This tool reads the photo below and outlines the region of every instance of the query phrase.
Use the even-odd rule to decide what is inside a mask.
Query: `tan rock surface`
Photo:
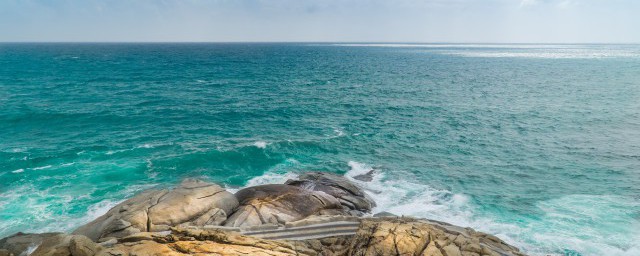
[[[227,215],[239,204],[233,195],[217,185],[195,180],[186,180],[173,190],[148,190],[116,206],[95,220],[76,229],[73,233],[84,235],[96,241],[112,237],[119,238],[141,232],[168,230],[170,226],[185,225],[203,226],[208,225],[217,225],[226,220]]]
[[[235,195],[227,192],[219,186],[195,180],[187,180],[172,190],[152,190],[144,192],[116,206],[99,218],[77,229],[72,235],[61,233],[27,234],[19,233],[0,240],[0,256],[22,255],[41,256],[83,256],[98,255],[102,256],[211,255],[363,255],[484,256],[522,256],[518,249],[491,235],[437,221],[399,217],[373,217],[365,218],[350,216],[351,210],[360,212],[368,210],[365,197],[358,198],[357,186],[351,187],[349,182],[318,174],[318,177],[306,177],[299,186],[285,185],[267,185],[252,187],[238,191]],[[259,234],[274,234],[283,231],[286,235],[269,236],[274,239],[284,238],[293,240],[271,240],[258,238]],[[255,237],[243,235],[239,232],[256,235]],[[308,187],[310,180],[315,187]],[[346,197],[351,204],[343,202]]]
[[[445,256],[472,255],[524,255],[516,248],[508,245],[498,238],[470,229],[466,229],[439,222],[407,218],[371,218],[364,219],[356,235],[352,238],[348,255],[360,255],[364,256],[375,255],[441,255]]]
[[[72,235],[60,233],[26,234],[19,233],[0,241],[0,250],[6,250],[6,255],[19,255],[42,256],[87,256],[93,255],[103,248],[85,236],[79,235]]]

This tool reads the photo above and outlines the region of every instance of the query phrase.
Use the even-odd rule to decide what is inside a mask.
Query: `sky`
[[[476,43],[640,43],[640,0],[127,0],[0,0],[0,42],[366,42],[423,42]]]

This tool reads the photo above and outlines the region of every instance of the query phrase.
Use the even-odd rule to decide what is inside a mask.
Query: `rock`
[[[234,196],[219,186],[201,181],[188,179],[184,181],[177,187],[171,190],[148,190],[116,206],[95,220],[75,230],[73,234],[85,235],[95,241],[103,241],[112,238],[122,238],[136,233],[168,230],[170,226],[185,225],[201,226],[208,225],[220,225],[238,204]]]
[[[353,177],[354,179],[362,181],[369,182],[373,180],[373,177],[375,173],[375,170],[371,169],[373,170],[371,170],[364,174],[357,175]]]
[[[167,244],[161,244],[154,241],[141,241],[139,242],[134,242],[117,244],[111,247],[103,249],[96,254],[96,256],[166,256],[183,256],[187,254],[176,251],[171,247]]]
[[[98,243],[99,245],[106,246],[111,246],[117,243],[118,242],[116,238],[112,238],[108,239],[104,241]]]
[[[451,225],[434,222],[433,221],[404,218],[373,218],[363,219],[359,229],[351,241],[348,255],[359,255],[363,256],[374,255],[436,255],[455,256],[479,254],[486,255],[500,255],[507,256],[512,255],[519,256],[523,255],[517,248],[513,247],[494,237],[486,238],[486,234],[469,229],[454,229],[450,229]]]
[[[374,217],[398,217],[398,216],[392,213],[384,211],[377,213],[372,216]]]
[[[37,234],[17,233],[13,235],[0,240],[0,249],[6,250],[10,253],[15,255],[28,254],[35,251],[43,242],[45,240],[53,237],[57,237],[65,234],[61,233],[47,233]]]
[[[0,241],[0,249],[6,251],[8,255],[52,256],[88,256],[93,255],[102,248],[85,236],[59,233],[27,234],[19,233],[1,240]]]
[[[78,236],[74,236],[70,239],[69,246],[69,250],[72,256],[92,256],[102,249],[102,246],[95,243],[86,236],[82,236],[76,235]]]
[[[312,191],[319,191],[324,192],[338,199],[345,209],[350,210],[355,210],[364,213],[369,213],[372,208],[376,206],[375,202],[358,187],[344,177],[333,174],[320,172],[310,172],[302,175],[296,180],[288,180],[285,184],[302,188]]]
[[[299,220],[311,215],[315,215],[322,214],[327,211],[334,210],[338,213],[341,206],[337,199],[323,192],[313,191],[306,190],[295,186],[276,184],[271,184],[247,188],[239,191],[235,194],[240,203],[240,207],[230,216],[224,225],[234,227],[239,227],[256,226],[266,224],[283,224],[287,222]]]
[[[321,224],[332,222],[359,222],[360,218],[352,216],[334,215],[335,216],[324,215],[319,216],[310,216],[301,220],[289,222],[288,221],[285,225],[286,228],[302,227],[305,226]]]
[[[153,234],[152,232],[141,232],[131,235],[127,236],[123,238],[118,239],[119,244],[120,243],[133,242],[137,242],[147,240],[151,241],[154,239]]]
[[[0,240],[0,256],[22,255],[39,256],[125,256],[162,255],[176,256],[191,255],[404,255],[441,256],[522,256],[518,249],[492,235],[438,221],[400,217],[384,212],[379,213],[372,217],[354,217],[370,209],[374,205],[359,188],[345,180],[337,178],[330,174],[312,173],[288,184],[268,185],[246,188],[233,195],[216,185],[188,179],[173,190],[156,190],[146,191],[116,206],[104,215],[74,231],[75,235],[60,233],[26,234],[20,233]]]

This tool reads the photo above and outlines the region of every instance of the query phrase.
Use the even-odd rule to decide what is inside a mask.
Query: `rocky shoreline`
[[[18,233],[0,240],[0,256],[30,255],[34,256],[145,255],[439,255],[443,256],[524,255],[518,249],[491,235],[437,221],[381,213],[371,216],[371,210],[377,205],[364,191],[344,177],[326,173],[310,172],[281,184],[271,184],[245,188],[233,194],[218,185],[191,179],[185,180],[173,189],[147,190],[115,206],[105,214],[75,230],[70,234],[60,233],[25,234]],[[366,175],[359,179],[367,180]]]

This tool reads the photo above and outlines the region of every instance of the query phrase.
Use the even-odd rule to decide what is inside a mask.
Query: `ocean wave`
[[[575,47],[575,45],[566,45],[544,44],[419,44],[397,43],[361,43],[353,43],[347,44],[341,43],[343,44],[331,44],[331,46],[354,47],[379,47],[402,48],[516,48],[521,49],[544,48],[564,48]]]
[[[104,153],[106,155],[111,155],[124,152],[133,151],[139,149],[152,149],[158,147],[167,146],[172,144],[155,144],[143,143],[145,144],[138,145],[134,147],[130,148],[113,150],[109,150]],[[81,152],[77,153],[80,154],[80,153]]]
[[[267,142],[263,141],[256,141],[253,145],[258,148],[265,149],[268,144]]]
[[[470,50],[454,51],[442,51],[437,53],[464,57],[481,58],[527,58],[550,59],[593,59],[616,58],[640,58],[640,52],[620,49],[610,49],[570,48],[564,49],[552,49],[523,51],[474,51]]]
[[[524,234],[530,234],[529,242],[538,244],[538,248],[523,243],[523,247],[534,254],[544,254],[540,247],[554,251],[576,252],[582,255],[618,255],[625,256],[640,255],[640,247],[636,241],[640,241],[640,224],[632,217],[640,214],[640,202],[631,198],[610,195],[569,195],[540,202],[536,206],[545,212],[541,221],[532,221],[520,230]]]
[[[373,209],[373,213],[385,211],[395,214],[427,218],[467,227],[493,234],[507,242],[520,248],[532,255],[621,255],[626,256],[639,255],[640,249],[635,243],[640,237],[640,227],[625,225],[625,223],[634,223],[630,216],[635,216],[632,209],[637,209],[640,205],[628,198],[579,195],[568,196],[542,202],[538,205],[545,213],[542,219],[534,220],[525,217],[522,223],[516,224],[497,221],[498,217],[490,217],[491,214],[481,214],[480,210],[472,201],[469,196],[445,190],[435,189],[427,185],[407,180],[389,178],[383,170],[378,170],[370,165],[355,161],[348,161],[349,170],[343,176],[364,189],[366,193],[376,201],[377,206]],[[249,180],[244,187],[266,184],[280,184],[297,177],[299,173],[278,169],[271,170]],[[372,172],[373,176],[371,181],[366,182],[353,178],[354,177]],[[615,234],[628,233],[629,237],[620,237]],[[607,229],[611,230],[610,234],[600,232]],[[593,228],[588,227],[595,224],[600,226]],[[236,187],[232,192],[240,190]],[[622,233],[620,229],[626,229]]]
[[[382,170],[376,170],[371,166],[367,164],[354,161],[349,161],[350,170],[345,175],[346,178],[364,188],[367,193],[376,201],[377,207],[373,209],[376,212],[386,211],[398,215],[408,215],[412,216],[430,218],[451,223],[456,225],[467,226],[473,225],[471,219],[473,215],[468,196],[461,194],[457,194],[444,190],[435,189],[427,185],[404,180],[388,179]],[[353,178],[359,175],[367,174],[373,170],[373,181],[365,182]]]
[[[439,190],[431,188],[427,185],[399,180],[394,180],[386,179],[384,173],[374,169],[373,180],[366,182],[355,179],[356,176],[366,174],[373,170],[372,167],[366,164],[354,161],[349,161],[350,170],[345,175],[346,178],[364,189],[366,193],[376,201],[377,207],[373,209],[373,213],[384,211],[390,212],[399,215],[409,215],[419,217],[426,217],[442,221],[446,221],[458,225],[470,226],[473,223],[470,220],[472,214],[470,210],[468,197],[461,194],[455,194],[445,190]],[[261,175],[248,180],[242,188],[266,184],[283,184],[286,180],[298,177],[299,173],[275,168]],[[240,190],[231,188],[233,192]]]
[[[3,221],[0,227],[0,238],[18,232],[40,233],[47,232],[70,232],[79,226],[89,222],[102,215],[114,206],[141,191],[157,186],[157,184],[149,184],[131,185],[120,191],[113,193],[109,199],[101,200],[87,206],[86,210],[74,211],[72,207],[80,201],[93,201],[91,193],[79,194],[67,189],[70,183],[53,186],[39,191],[33,184],[27,183],[23,185],[0,193],[0,212],[8,214],[9,219]],[[5,211],[10,207],[12,211]]]

